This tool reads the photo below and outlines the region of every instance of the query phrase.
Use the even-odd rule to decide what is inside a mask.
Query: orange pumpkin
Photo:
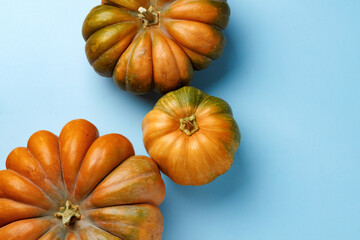
[[[84,22],[82,31],[86,44],[86,54],[89,61],[97,73],[103,76],[112,77],[119,87],[134,93],[145,93],[154,88],[157,92],[165,93],[190,84],[193,77],[193,70],[201,70],[207,68],[213,60],[219,58],[223,51],[225,44],[225,40],[221,30],[225,29],[229,20],[230,10],[226,0],[104,0],[101,5],[91,10]]]
[[[39,131],[32,135],[28,141],[27,148],[22,147],[14,149],[9,155],[6,162],[7,170],[0,171],[0,240],[32,240],[36,239],[47,240],[91,240],[95,239],[128,240],[161,239],[163,227],[163,217],[157,206],[164,200],[165,190],[157,165],[149,158],[142,156],[134,156],[134,151],[132,145],[124,136],[117,134],[111,134],[98,137],[98,131],[94,125],[84,120],[74,120],[63,128],[59,137],[47,131]]]
[[[230,106],[222,99],[210,96],[203,92],[193,87],[185,87],[176,91],[168,93],[157,102],[153,110],[148,113],[145,117],[142,124],[143,132],[143,138],[146,149],[153,160],[157,162],[162,172],[168,176],[175,182],[182,185],[202,185],[210,182],[227,171],[232,165],[234,156],[240,144],[240,132],[237,123],[233,118]]]

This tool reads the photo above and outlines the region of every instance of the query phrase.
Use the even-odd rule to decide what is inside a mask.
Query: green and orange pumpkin
[[[156,104],[154,108],[145,117],[142,124],[144,144],[149,154],[153,160],[157,162],[162,172],[168,176],[175,182],[182,185],[201,185],[209,183],[219,176],[225,173],[232,165],[235,155],[240,143],[240,132],[237,124],[233,117],[231,108],[225,101],[219,98],[211,96],[193,87],[184,87],[176,91],[171,92],[163,96]]]
[[[223,51],[225,44],[225,39],[222,32],[228,24],[230,13],[230,8],[225,0],[104,0],[101,5],[91,10],[84,22],[82,32],[83,36],[86,41],[86,54],[89,61],[97,73],[103,76],[112,77],[117,85],[121,88],[137,94],[145,93],[153,89],[161,93],[165,93],[190,84],[193,77],[193,70],[201,70],[207,68],[213,60],[219,58]]]

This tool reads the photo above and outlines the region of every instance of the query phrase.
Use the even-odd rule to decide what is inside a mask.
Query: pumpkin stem
[[[140,7],[138,10],[139,13],[138,16],[142,21],[145,27],[148,27],[154,25],[158,25],[159,23],[159,13],[155,10],[153,6],[150,6],[149,9],[143,8],[145,7]]]
[[[180,125],[179,129],[185,133],[186,135],[190,137],[191,136],[196,132],[200,130],[200,129],[197,123],[196,119],[196,115],[194,114],[189,117],[186,117],[182,119],[180,119]]]
[[[70,226],[71,224],[75,222],[75,220],[80,220],[81,218],[81,217],[78,205],[73,205],[70,201],[66,201],[66,203],[65,207],[60,207],[60,211],[54,214],[55,217],[62,219],[62,223],[66,226]]]

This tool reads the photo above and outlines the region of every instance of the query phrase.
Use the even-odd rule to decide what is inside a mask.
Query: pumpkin
[[[13,240],[64,240],[93,240],[97,239],[118,240],[156,240],[161,239],[163,227],[163,218],[158,206],[163,200],[165,192],[164,184],[157,166],[150,158],[142,156],[134,156],[134,151],[130,141],[120,134],[110,134],[99,137],[97,128],[86,120],[74,120],[67,124],[62,130],[59,137],[47,131],[39,131],[32,135],[28,141],[27,147],[20,147],[13,150],[9,155],[6,161],[7,170],[0,171],[0,239]]]
[[[213,60],[219,58],[223,51],[225,44],[225,40],[222,31],[228,25],[230,10],[226,0],[103,0],[102,4],[92,9],[84,21],[82,33],[86,43],[86,54],[89,62],[97,73],[106,77],[112,77],[118,86],[133,93],[142,94],[148,92],[153,88],[158,92],[165,93],[190,84],[193,77],[193,70],[201,70],[207,68]]]
[[[175,182],[182,185],[201,185],[209,183],[219,176],[225,173],[231,166],[233,162],[234,156],[240,144],[240,132],[237,124],[233,117],[231,108],[225,101],[219,98],[211,96],[193,87],[184,87],[176,91],[168,93],[158,100],[154,108],[145,117],[142,124],[143,134],[143,139],[146,149],[153,160],[157,162],[162,172],[168,176]]]

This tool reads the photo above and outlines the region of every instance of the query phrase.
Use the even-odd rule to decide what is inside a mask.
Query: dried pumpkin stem
[[[81,218],[81,217],[78,205],[73,205],[71,202],[67,201],[65,207],[61,207],[59,212],[55,213],[54,216],[58,218],[62,219],[62,223],[66,226],[70,226],[72,224],[77,220],[80,220]]]
[[[180,125],[179,129],[184,132],[187,136],[191,136],[196,132],[200,130],[200,129],[197,123],[196,119],[196,115],[194,114],[189,117],[186,117],[182,119],[180,119]]]
[[[147,27],[154,25],[158,25],[159,23],[159,13],[153,8],[155,7],[150,6],[149,9],[143,8],[145,7],[140,7],[138,10],[139,13],[138,16],[143,22],[144,26]]]

